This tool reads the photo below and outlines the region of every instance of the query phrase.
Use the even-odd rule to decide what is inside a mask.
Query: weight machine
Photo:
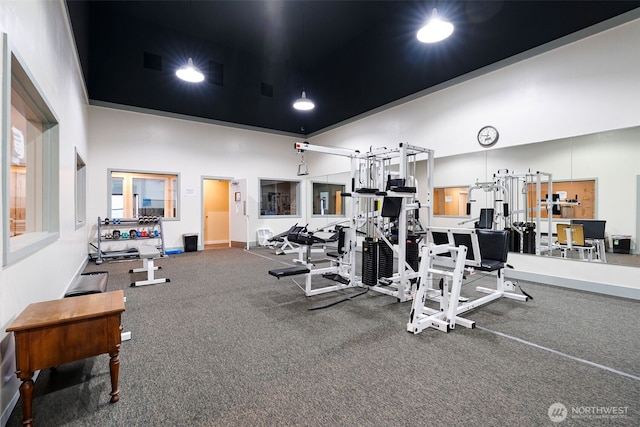
[[[407,330],[416,334],[429,327],[448,332],[458,324],[468,328],[475,328],[475,322],[459,315],[500,298],[507,298],[526,302],[530,296],[513,293],[515,287],[513,283],[504,279],[504,270],[507,261],[509,232],[505,230],[497,230],[462,228],[458,229],[436,228],[427,228],[427,240],[421,247],[421,262]],[[477,292],[488,294],[471,301],[461,297],[462,284],[465,272],[473,275],[476,271],[488,272],[496,275],[496,288],[476,287]],[[425,306],[428,300],[439,302],[439,308],[435,309]],[[434,286],[436,276],[440,276],[437,287]]]
[[[412,299],[411,285],[418,277],[418,242],[424,232],[418,213],[418,209],[424,209],[423,219],[429,225],[432,219],[432,204],[434,159],[433,150],[401,143],[397,147],[373,149],[365,153],[355,150],[312,145],[307,142],[298,142],[293,146],[300,154],[309,151],[348,157],[351,164],[350,191],[342,194],[351,204],[351,216],[348,227],[343,228],[346,244],[337,246],[344,251],[331,267],[314,269],[310,258],[295,260],[303,266],[268,271],[278,278],[291,275],[306,274],[305,293],[309,296],[356,286],[393,296],[402,302]],[[423,204],[417,201],[416,165],[418,156],[424,157],[427,165],[426,200]],[[338,274],[340,284],[311,290],[311,276],[321,274],[327,278],[327,274]],[[357,265],[356,242],[362,240],[362,266]]]

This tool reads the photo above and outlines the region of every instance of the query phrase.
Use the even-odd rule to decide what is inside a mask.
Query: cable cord
[[[312,307],[308,309],[310,311],[324,309],[352,299],[359,296],[366,294],[369,290],[367,287],[364,291],[357,294],[350,295],[342,299],[334,301],[328,304],[321,306],[316,307]]]

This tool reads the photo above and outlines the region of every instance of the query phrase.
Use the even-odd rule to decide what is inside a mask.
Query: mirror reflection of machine
[[[325,215],[327,213],[328,207],[329,193],[327,192],[320,192],[320,213],[321,215]]]

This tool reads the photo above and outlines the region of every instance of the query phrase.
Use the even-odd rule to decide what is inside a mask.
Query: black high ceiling
[[[640,7],[640,1],[303,1],[286,0],[242,1],[69,1],[67,3],[90,99],[93,103],[112,103],[303,135],[310,134],[455,78]],[[435,7],[455,25],[455,33],[440,44],[427,45],[417,42],[416,32]],[[182,82],[175,77],[175,70],[189,58],[206,74],[206,81],[199,84]],[[317,107],[311,112],[298,112],[292,108],[293,101],[300,96],[303,86]]]

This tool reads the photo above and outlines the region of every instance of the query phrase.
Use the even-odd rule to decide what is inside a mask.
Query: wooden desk
[[[33,375],[35,371],[107,353],[110,355],[111,396],[110,403],[119,401],[118,377],[119,373],[119,351],[121,340],[121,314],[124,310],[124,294],[122,290],[101,293],[30,304],[11,324],[6,331],[14,333],[16,348],[16,374],[22,381],[20,388],[23,410],[23,425],[32,426]]]

